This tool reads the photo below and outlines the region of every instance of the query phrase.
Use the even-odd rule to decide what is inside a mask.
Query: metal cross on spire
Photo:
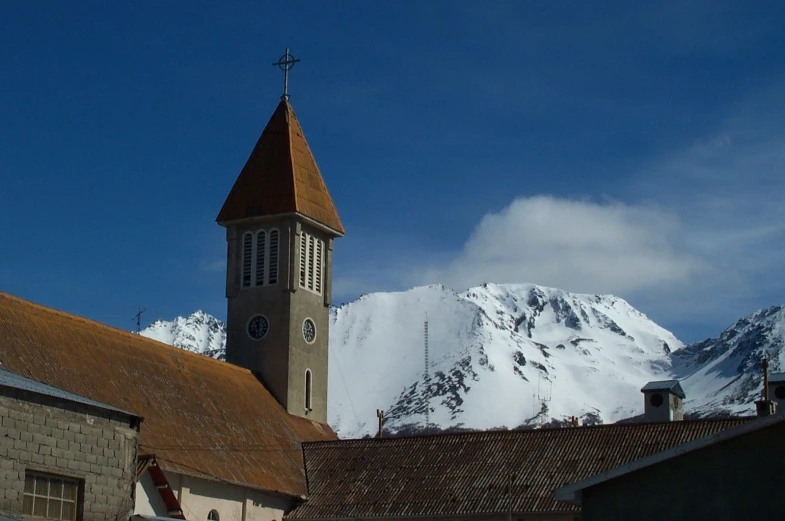
[[[293,67],[295,63],[300,62],[300,59],[295,59],[287,47],[285,54],[281,56],[277,62],[272,64],[274,66],[278,66],[284,73],[284,86],[283,93],[281,99],[284,100],[289,100],[288,87],[288,76],[289,70]]]

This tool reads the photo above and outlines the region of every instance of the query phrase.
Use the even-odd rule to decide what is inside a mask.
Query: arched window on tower
[[[323,280],[323,258],[324,242],[318,238],[305,232],[301,232],[300,241],[300,287],[305,288],[318,294],[322,294]]]
[[[217,511],[216,510],[212,510],[208,513],[207,520],[208,521],[220,521],[220,517]]]
[[[278,276],[279,241],[279,231],[276,229],[272,229],[269,234],[269,259],[268,280],[268,284],[276,284]]]
[[[251,286],[251,276],[253,252],[253,234],[247,231],[243,236],[242,269],[242,287],[246,288]]]
[[[315,237],[308,235],[308,260],[307,283],[307,288],[313,290],[314,286],[314,254],[315,246],[314,248]]]
[[[321,294],[322,290],[322,241],[317,239],[315,242],[314,267],[314,291],[319,294]]]
[[[301,232],[300,237],[300,258],[299,267],[300,271],[299,275],[300,281],[300,286],[304,288],[307,287],[306,275],[307,269],[307,243],[308,245],[307,235],[305,232]]]
[[[305,374],[305,408],[306,412],[310,412],[312,409],[312,374],[310,369],[306,369]]]
[[[256,259],[255,282],[255,286],[260,286],[265,284],[265,257],[266,239],[267,235],[264,230],[257,231],[256,242]]]

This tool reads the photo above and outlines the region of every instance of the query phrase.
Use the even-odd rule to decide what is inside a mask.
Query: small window
[[[242,287],[251,287],[251,277],[253,250],[253,236],[249,231],[243,235],[243,242]]]
[[[257,232],[256,247],[256,261],[255,282],[255,286],[259,286],[264,285],[265,265],[266,232],[263,230]]]
[[[275,229],[270,231],[269,238],[269,261],[268,280],[268,284],[277,284],[278,268],[279,240],[279,231]]]
[[[208,515],[207,518],[208,521],[220,521],[219,513],[215,510],[211,510]]]
[[[305,407],[306,411],[312,411],[312,374],[310,369],[306,369],[305,376]]]
[[[77,506],[79,482],[75,480],[66,478],[28,473],[25,473],[25,485],[23,497],[23,514],[34,517],[62,521],[75,521],[77,513]]]

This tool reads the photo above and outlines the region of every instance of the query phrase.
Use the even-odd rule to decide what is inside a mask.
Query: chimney
[[[772,384],[769,378],[768,371],[768,359],[762,359],[763,385],[763,399],[755,402],[756,408],[757,416],[762,417],[770,416],[776,413],[779,403],[770,400],[770,388]],[[777,392],[785,398],[785,389],[781,389],[782,386],[775,388],[775,397]]]
[[[652,422],[662,422],[679,421],[683,420],[683,401],[686,397],[684,392],[677,380],[668,380],[666,381],[656,381],[647,383],[641,390],[644,395],[644,405],[645,421]]]
[[[776,414],[785,414],[785,373],[773,373],[769,375],[768,379],[769,399],[773,401],[776,405]]]

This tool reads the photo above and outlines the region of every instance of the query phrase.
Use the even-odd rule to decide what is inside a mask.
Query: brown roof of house
[[[314,158],[306,141],[301,127],[289,102],[283,99],[274,112],[230,192],[216,220],[220,223],[240,219],[289,213],[299,213],[316,221],[329,228],[339,235],[344,235],[344,229]]]
[[[140,454],[153,454],[165,470],[296,496],[304,496],[306,491],[301,442],[334,439],[335,435],[328,426],[287,414],[260,381],[246,369],[173,347],[136,335],[0,293],[0,362],[4,368],[24,376],[143,416],[140,434]]]
[[[555,429],[451,434],[411,437],[308,443],[303,445],[307,476],[309,500],[291,512],[287,518],[318,520],[351,518],[402,517],[507,513],[511,505],[506,489],[511,472],[516,474],[513,484],[513,511],[518,514],[579,511],[579,506],[555,501],[553,491],[557,488],[629,462],[698,438],[742,424],[749,418],[597,426]]]

